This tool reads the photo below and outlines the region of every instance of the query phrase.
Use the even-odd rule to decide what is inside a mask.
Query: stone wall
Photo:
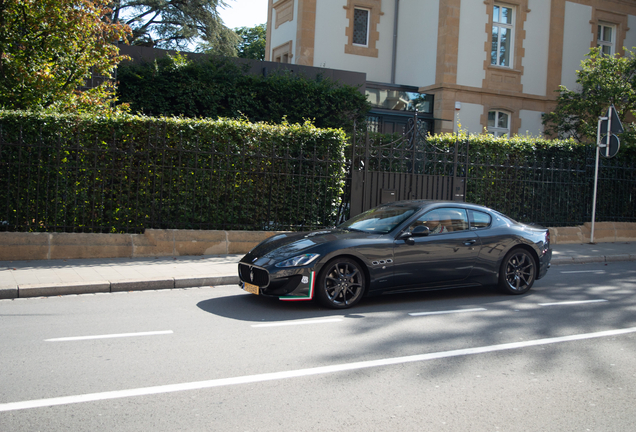
[[[0,261],[9,260],[38,260],[55,259],[145,257],[168,256],[244,254],[263,240],[278,233],[275,232],[184,230],[167,230],[147,229],[144,234],[99,234],[77,233],[34,233],[0,232]]]
[[[263,240],[280,232],[181,230],[166,230],[148,229],[142,234],[98,234],[76,233],[34,233],[0,232],[0,261],[93,258],[151,257],[160,256],[187,256],[241,254],[246,253]],[[595,224],[595,242],[619,242],[636,241],[636,223],[600,222]],[[551,240],[552,244],[590,243],[591,224],[586,222],[583,226],[550,228]]]
[[[596,222],[594,232],[594,243],[607,242],[619,242],[636,241],[636,223],[620,222]],[[591,223],[589,222],[581,226],[573,227],[568,227],[550,228],[551,242],[555,244],[589,243],[591,234]]]

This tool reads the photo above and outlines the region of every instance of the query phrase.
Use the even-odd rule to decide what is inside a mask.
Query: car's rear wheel
[[[501,291],[511,294],[523,294],[530,290],[536,278],[537,268],[535,260],[531,253],[525,249],[521,248],[517,248],[510,251],[505,257],[500,270],[499,281],[499,287]]]
[[[339,309],[349,308],[359,302],[364,293],[365,287],[365,274],[359,263],[349,258],[336,258],[325,265],[318,278],[318,286],[316,292],[316,297],[321,304],[327,307]]]

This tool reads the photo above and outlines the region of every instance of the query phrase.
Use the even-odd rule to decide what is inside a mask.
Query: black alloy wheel
[[[326,264],[319,276],[318,287],[316,293],[316,297],[321,304],[327,307],[338,309],[344,309],[352,306],[359,302],[363,295],[365,288],[365,275],[359,264],[353,260],[348,258],[336,258]]]
[[[530,290],[536,278],[536,264],[534,259],[530,252],[520,247],[509,252],[504,259],[500,272],[499,283],[499,287],[503,292],[511,294],[523,294]]]

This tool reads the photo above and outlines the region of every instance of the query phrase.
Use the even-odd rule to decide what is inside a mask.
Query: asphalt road
[[[498,294],[490,288],[419,293],[365,299],[359,306],[343,312],[321,309],[317,304],[278,302],[247,294],[235,286],[8,300],[0,301],[0,431],[363,431],[634,431],[636,416],[636,266],[633,262],[556,266],[527,295],[515,297]]]

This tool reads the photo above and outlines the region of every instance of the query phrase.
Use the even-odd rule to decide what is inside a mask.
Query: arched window
[[[494,110],[488,112],[488,121],[487,128],[488,132],[496,137],[503,136],[510,137],[510,120],[511,116],[509,113],[502,111]]]

